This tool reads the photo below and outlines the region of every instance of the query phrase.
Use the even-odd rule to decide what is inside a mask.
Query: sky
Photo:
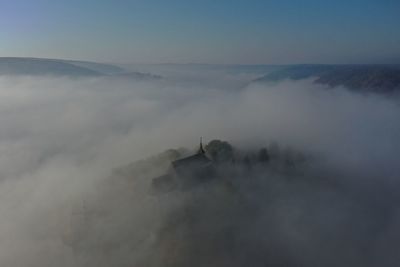
[[[400,63],[400,1],[396,0],[250,0],[204,0],[200,1],[186,0],[85,0],[0,0],[0,56],[36,57],[76,59],[115,63],[202,63],[225,64],[280,64],[303,63]]]

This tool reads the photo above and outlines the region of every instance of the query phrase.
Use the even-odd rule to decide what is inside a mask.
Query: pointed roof
[[[178,173],[184,171],[188,171],[193,172],[193,171],[203,167],[206,166],[211,163],[211,160],[206,156],[205,151],[203,147],[202,140],[202,138],[200,138],[200,145],[198,150],[197,153],[191,156],[187,157],[177,160],[173,161],[172,164],[173,167]]]
[[[181,159],[173,161],[172,164],[175,169],[183,167],[185,168],[190,167],[196,166],[196,167],[204,165],[209,163],[210,161],[204,154],[198,153],[197,154]]]
[[[210,170],[213,168],[211,160],[206,157],[205,154],[197,153],[197,154],[172,162],[172,166],[178,177],[185,178],[204,178],[204,176],[209,176]]]
[[[198,154],[205,154],[205,151],[203,147],[202,140],[202,136],[200,139],[200,146],[198,152]]]

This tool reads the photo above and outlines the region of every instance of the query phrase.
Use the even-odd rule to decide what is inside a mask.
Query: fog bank
[[[295,82],[287,81],[272,85],[248,84],[249,75],[233,74],[210,75],[204,73],[189,79],[174,78],[154,81],[138,81],[101,78],[0,77],[0,265],[12,267],[32,266],[190,266],[292,266],[395,266],[398,259],[395,249],[399,243],[398,225],[397,189],[400,170],[398,155],[400,149],[399,100],[372,95],[357,94],[342,88],[330,89],[307,80]],[[291,175],[269,171],[250,173],[245,172],[232,180],[233,193],[226,189],[225,183],[215,183],[187,192],[175,192],[160,196],[149,194],[151,179],[165,171],[169,161],[134,169],[130,175],[119,177],[113,170],[172,148],[195,148],[201,135],[205,140],[224,139],[241,149],[255,148],[277,142],[283,149],[289,147],[310,155],[309,162]]]

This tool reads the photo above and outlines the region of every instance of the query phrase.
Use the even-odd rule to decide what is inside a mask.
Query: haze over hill
[[[308,79],[313,79],[315,84],[325,85],[329,88],[336,88],[343,87],[350,90],[362,93],[374,93],[386,95],[397,94],[400,90],[400,65],[390,65],[380,64],[372,65],[368,64],[362,65],[331,65],[327,64],[321,65],[316,64],[290,65],[224,65],[202,64],[127,64],[127,68],[137,69],[143,72],[156,73],[166,77],[197,80],[207,74],[212,79],[218,79],[218,76],[222,75],[242,77],[242,88],[252,83],[280,83],[286,80],[292,80],[296,81]],[[236,88],[238,83],[232,84],[232,88]]]
[[[276,67],[218,66],[149,66],[126,67],[127,72],[134,70],[162,75],[164,79],[135,79],[117,78],[119,74],[94,76],[44,75],[0,75],[0,197],[0,237],[0,266],[15,267],[71,267],[139,266],[158,267],[215,266],[220,267],[275,266],[281,264],[291,267],[349,266],[390,267],[398,262],[397,248],[400,243],[397,227],[399,221],[398,204],[398,153],[400,149],[399,100],[395,95],[389,98],[376,94],[363,95],[340,86],[332,90],[309,79],[292,80],[288,79],[273,83],[255,83],[251,81]],[[156,194],[152,190],[153,179],[168,173],[172,162],[195,154],[201,136],[208,151],[217,159],[218,178],[198,186]],[[233,147],[235,157],[226,157],[227,145],[214,150],[206,145],[213,139],[227,140]]]
[[[30,58],[0,58],[0,75],[68,76],[73,77],[110,77],[118,79],[149,80],[160,79],[164,77],[186,79],[190,77],[197,79],[204,74],[217,76],[221,74],[228,75],[248,75],[248,82],[280,82],[287,79],[298,80],[313,78],[316,84],[322,84],[333,88],[342,86],[351,90],[362,92],[372,92],[382,94],[390,94],[397,93],[400,89],[400,65],[280,65],[218,65],[196,64],[134,64],[118,66],[109,64],[82,61]]]
[[[396,267],[400,265],[400,0],[226,0],[210,1],[180,0],[140,0],[122,1],[100,0],[0,0],[0,267]]]
[[[133,79],[158,79],[162,77],[146,73],[129,71],[121,67],[110,64],[73,60],[52,59],[32,58],[2,57],[0,57],[0,76],[19,76],[23,75],[34,76],[58,76],[81,77],[98,77],[102,76],[107,77],[121,77]]]
[[[315,83],[327,85],[333,88],[334,87],[342,86],[352,90],[363,92],[371,92],[383,94],[391,94],[400,90],[400,65],[296,65],[292,66],[287,66],[275,71],[255,80],[257,82],[278,82],[286,79],[297,80],[311,78],[315,78]]]
[[[59,60],[46,59],[30,58],[0,58],[0,75],[53,75],[76,76],[101,76],[102,73],[92,69],[83,66],[79,66],[67,61]]]

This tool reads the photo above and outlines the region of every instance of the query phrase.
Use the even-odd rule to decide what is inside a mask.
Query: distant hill
[[[11,75],[16,76],[20,75],[41,76],[57,76],[80,77],[107,77],[119,79],[124,78],[128,78],[134,80],[152,80],[161,79],[162,77],[148,73],[134,72],[128,72],[124,69],[115,65],[83,61],[51,59],[32,58],[0,57],[0,75]]]
[[[392,93],[396,91],[400,91],[400,65],[296,65],[285,67],[279,70],[274,71],[260,78],[255,80],[255,82],[278,82],[284,80],[298,80],[310,78],[315,78],[315,83],[327,85],[331,87],[343,86],[349,89],[368,92],[383,93]]]
[[[63,62],[75,65],[80,67],[87,68],[94,71],[99,72],[103,74],[107,74],[112,75],[122,73],[126,71],[122,68],[114,65],[101,63],[97,63],[84,61],[77,61],[63,60]]]
[[[152,80],[158,80],[163,78],[163,77],[159,75],[155,75],[150,73],[134,72],[129,72],[125,73],[126,72],[122,73],[115,74],[111,77],[118,78],[129,79],[145,81]]]
[[[0,58],[0,75],[43,75],[66,76],[100,76],[105,74],[100,72],[83,66],[79,66],[74,64],[67,61],[59,60],[48,59],[26,58]]]

